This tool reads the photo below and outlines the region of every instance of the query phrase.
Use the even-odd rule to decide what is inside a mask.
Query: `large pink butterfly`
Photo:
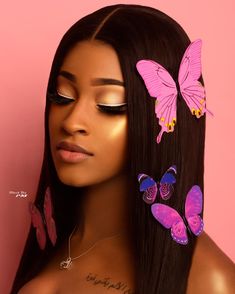
[[[37,239],[40,249],[44,250],[46,243],[46,235],[45,226],[46,226],[49,237],[54,247],[56,242],[57,236],[55,222],[52,216],[53,211],[52,207],[52,203],[50,189],[51,188],[47,187],[44,198],[44,208],[43,206],[44,214],[44,218],[43,216],[33,202],[29,202],[29,209],[31,216],[32,225],[36,228],[36,235]]]
[[[176,121],[176,111],[177,95],[178,93],[176,83],[166,69],[158,63],[152,60],[139,60],[136,65],[138,71],[143,79],[150,96],[157,98],[155,105],[155,112],[161,126],[161,130],[157,137],[156,143],[160,143],[163,132],[173,132]],[[198,80],[201,75],[201,49],[202,41],[198,39],[189,45],[184,54],[179,69],[178,80],[181,94],[192,114],[199,118],[206,112],[208,112],[213,116],[212,112],[206,109],[205,90],[203,86]]]
[[[171,207],[170,206],[158,203],[156,203],[151,205],[151,211],[154,217],[167,229],[171,228],[171,236],[176,242],[184,245],[188,243],[188,240],[186,226],[183,219],[176,210]],[[185,208],[185,217],[188,224],[188,228],[194,235],[198,236],[202,232],[204,224],[202,219],[199,214],[202,212],[202,193],[200,187],[197,185],[193,185],[186,197]]]

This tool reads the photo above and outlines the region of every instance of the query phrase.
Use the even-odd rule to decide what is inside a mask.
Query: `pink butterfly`
[[[154,217],[167,229],[171,228],[171,236],[176,242],[184,245],[188,243],[188,240],[186,226],[183,219],[176,210],[171,207],[170,206],[158,203],[156,203],[151,205],[151,211]],[[193,185],[186,197],[185,208],[185,216],[188,224],[188,228],[193,234],[197,236],[201,234],[204,225],[202,219],[199,215],[202,211],[202,193],[200,187],[197,185]]]
[[[158,63],[152,60],[139,60],[136,65],[137,69],[144,81],[147,89],[150,95],[151,96],[157,99],[155,105],[155,112],[161,126],[161,130],[157,137],[157,143],[160,143],[163,132],[173,132],[176,121],[176,113],[177,97],[178,93],[176,83],[166,69]],[[206,112],[208,112],[213,116],[212,112],[206,109],[205,90],[203,86],[198,80],[201,75],[201,49],[202,41],[199,39],[190,44],[183,55],[179,70],[178,81],[181,94],[192,114],[199,118]]]
[[[54,247],[56,242],[57,236],[55,222],[52,216],[53,211],[52,207],[52,203],[50,189],[51,188],[47,187],[44,198],[44,218],[43,216],[33,202],[29,202],[29,209],[31,216],[32,225],[36,228],[36,235],[37,239],[40,249],[44,250],[46,243],[46,235],[45,226],[46,226],[49,237]]]

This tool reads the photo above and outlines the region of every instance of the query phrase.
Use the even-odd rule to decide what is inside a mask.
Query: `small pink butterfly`
[[[186,226],[183,219],[176,210],[171,207],[170,206],[158,203],[151,204],[151,211],[154,217],[167,229],[171,228],[171,236],[176,242],[184,245],[188,243],[188,240]],[[200,187],[197,185],[193,185],[186,197],[185,208],[185,217],[187,221],[188,225],[188,229],[196,236],[200,235],[203,229],[204,224],[202,219],[199,214],[202,212],[202,193]]]
[[[137,62],[136,66],[139,73],[143,79],[150,96],[156,98],[155,108],[155,112],[161,126],[161,130],[157,137],[156,143],[160,143],[163,132],[173,132],[176,121],[176,115],[177,95],[178,93],[176,83],[166,69],[158,63],[152,60],[141,60]],[[180,65],[178,79],[180,91],[182,96],[193,115],[199,118],[206,112],[210,113],[213,116],[212,112],[206,109],[205,90],[203,86],[198,80],[201,75],[201,49],[202,41],[198,39],[189,45],[184,54]]]
[[[57,236],[55,222],[52,216],[53,211],[52,204],[50,189],[51,188],[47,187],[44,198],[44,217],[43,215],[35,205],[34,203],[30,202],[29,203],[29,211],[31,215],[32,226],[36,228],[36,235],[37,239],[40,249],[44,250],[46,243],[46,235],[45,226],[46,226],[49,237],[54,247],[56,242]]]

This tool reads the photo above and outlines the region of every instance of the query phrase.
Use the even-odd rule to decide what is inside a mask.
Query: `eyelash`
[[[97,104],[98,107],[101,112],[104,112],[110,114],[119,114],[126,111],[126,104],[128,103],[120,103],[120,105],[116,106],[111,106],[104,104]],[[76,100],[67,98],[57,93],[48,93],[48,98],[50,102],[62,105],[68,104]]]

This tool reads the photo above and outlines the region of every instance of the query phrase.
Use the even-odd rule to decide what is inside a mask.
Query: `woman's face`
[[[125,90],[123,84],[123,78],[118,58],[114,49],[110,46],[99,41],[83,41],[78,43],[68,52],[60,69],[57,79],[57,91],[60,96],[55,96],[55,101],[51,102],[49,114],[49,122],[50,146],[54,163],[59,179],[65,184],[75,186],[83,186],[97,184],[110,179],[122,173],[126,164],[127,130],[127,116],[126,105],[119,106],[117,105],[126,102],[125,97]],[[63,150],[58,151],[57,146],[61,141],[66,141],[80,146],[93,154],[77,162],[68,162],[64,157],[74,155],[69,152]],[[68,103],[64,104],[59,104],[55,102],[62,97],[63,96],[67,99]],[[109,112],[105,112],[106,108]]]

